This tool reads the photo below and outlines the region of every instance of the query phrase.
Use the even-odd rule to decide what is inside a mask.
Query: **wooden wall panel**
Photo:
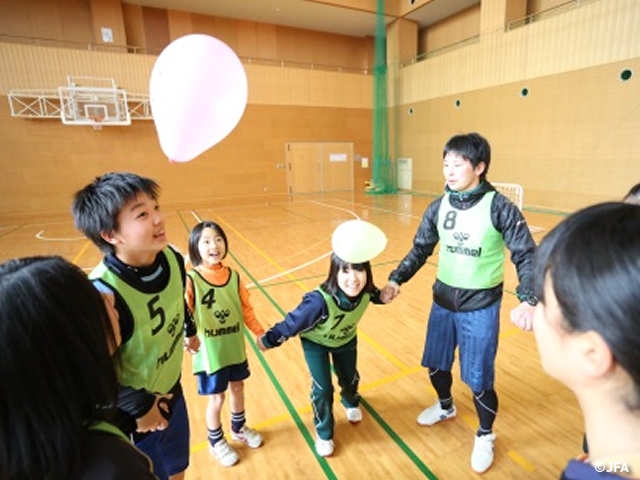
[[[59,9],[62,4],[57,1],[52,2],[45,0],[39,0],[29,4],[28,9],[28,27],[30,32],[29,36],[42,38],[63,39],[61,20],[61,13]]]
[[[168,12],[168,21],[170,42],[178,38],[192,33],[196,33],[196,31],[193,27],[191,14],[187,12],[177,11],[172,10]]]
[[[126,44],[132,47],[133,53],[146,53],[147,46],[145,32],[144,22],[142,10],[142,6],[131,4],[123,4],[123,20],[126,32]]]
[[[418,44],[419,54],[423,55],[468,39],[475,36],[479,35],[480,29],[480,5],[478,4],[443,20],[420,30],[418,37]]]
[[[147,93],[150,74],[157,56],[148,55],[133,55],[91,51],[73,50],[50,47],[38,47],[0,42],[0,58],[4,58],[0,65],[0,92],[5,94],[14,89],[55,89],[66,84],[67,75],[114,78],[117,84],[131,93]],[[372,96],[372,77],[368,75],[266,65],[244,64],[249,83],[249,103],[280,105],[320,106],[352,108],[370,108]]]
[[[1,0],[0,5],[0,34],[37,39],[61,42],[69,42],[69,47],[79,47],[86,48],[86,45],[93,42],[94,34],[92,27],[91,5],[89,2],[70,0]],[[108,0],[116,2],[119,9],[119,0]]]
[[[276,36],[276,26],[247,21],[243,21],[237,23],[238,31],[238,35],[237,52],[245,59],[257,58],[270,59],[277,59]]]
[[[528,0],[527,4],[527,14],[534,14],[542,12],[559,6],[567,3],[567,0]]]
[[[640,3],[633,0],[609,0],[593,2],[565,13],[507,32],[499,32],[484,36],[480,42],[422,61],[403,69],[399,73],[399,81],[402,85],[397,101],[403,104],[484,88],[606,64],[640,56],[640,42],[636,41],[633,32],[640,31]]]
[[[119,86],[133,93],[148,93],[149,74],[157,57],[148,55],[134,55],[96,51],[78,50],[50,47],[40,47],[16,44],[0,43],[0,56],[3,60],[0,64],[0,93],[6,95],[11,89],[54,89],[67,84],[67,75],[114,78]]]
[[[85,45],[88,43],[95,43],[95,33],[92,27],[95,17],[92,18],[92,7],[89,3],[83,2],[73,2],[73,8],[69,8],[69,1],[59,1],[60,7],[59,11],[62,30],[62,40],[66,42],[81,43]],[[120,40],[119,44],[124,42],[124,29],[122,25],[122,20],[111,23],[118,29],[114,31],[114,36]],[[119,5],[119,1],[115,2]]]
[[[25,4],[19,0],[3,0],[0,4],[0,34],[12,36],[26,36],[33,37],[29,24],[29,10],[25,8]]]
[[[640,150],[640,119],[637,114],[637,99],[640,95],[640,83],[634,76],[627,83],[620,80],[622,70],[640,71],[640,58],[607,65],[443,97],[412,104],[413,114],[409,115],[405,106],[399,108],[398,135],[401,144],[396,156],[413,158],[413,178],[415,191],[437,192],[442,190],[441,157],[442,148],[450,136],[458,132],[478,131],[487,137],[493,148],[493,159],[489,174],[490,180],[524,185],[524,204],[569,211],[599,201],[616,199],[633,184],[640,180],[640,165],[636,152]],[[529,94],[524,98],[521,94],[524,87]]]
[[[124,46],[127,44],[127,37],[126,33],[122,7],[120,0],[91,0],[90,4],[91,8],[93,31],[93,43]],[[111,28],[113,35],[113,43],[107,43],[103,41],[101,29],[103,27]]]
[[[480,4],[481,15],[480,22],[480,34],[492,33],[503,29],[506,23],[507,1],[512,2],[521,1],[519,0],[493,0],[491,1],[482,1]]]
[[[53,45],[62,42],[76,42],[79,47],[86,48],[86,44],[102,44],[101,27],[112,27],[114,38],[113,45],[130,45],[133,52],[158,54],[174,39],[189,33],[201,33],[215,36],[230,46],[240,57],[292,63],[323,65],[363,70],[371,67],[372,38],[364,38],[305,30],[171,10],[144,7],[115,0],[91,0],[84,2],[73,0],[4,0],[0,5],[0,34],[14,35],[51,40]],[[65,47],[69,48],[74,46],[70,43]]]
[[[286,190],[286,170],[277,167],[277,163],[284,163],[286,142],[354,142],[354,154],[370,155],[371,131],[371,115],[368,109],[249,105],[237,128],[220,143],[194,160],[185,164],[170,164],[161,151],[153,123],[149,121],[134,121],[130,127],[105,127],[100,131],[94,131],[91,127],[65,126],[58,120],[30,120],[10,117],[5,98],[0,103],[0,144],[4,145],[0,158],[0,215],[23,213],[67,212],[72,193],[95,176],[113,170],[133,171],[156,178],[163,186],[163,204],[184,204],[228,197],[249,197],[267,194],[284,194]]]
[[[399,19],[391,23],[387,28],[387,64],[401,64],[408,63],[414,60],[418,54],[418,26],[415,22],[403,19]]]
[[[169,26],[167,10],[155,8],[143,7],[142,11],[145,31],[146,42],[149,53],[158,54],[170,43]]]
[[[528,1],[526,0],[510,0],[506,2],[505,24],[520,20],[526,17],[527,13]]]

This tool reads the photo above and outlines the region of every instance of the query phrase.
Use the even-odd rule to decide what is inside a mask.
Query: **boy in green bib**
[[[486,180],[491,160],[491,148],[485,138],[476,133],[452,136],[443,149],[443,171],[446,183],[445,194],[431,203],[425,212],[413,242],[413,247],[390,275],[388,284],[383,288],[382,297],[387,302],[399,295],[400,285],[410,280],[424,264],[439,242],[438,268],[433,289],[433,302],[429,318],[422,365],[429,369],[430,382],[438,394],[438,402],[423,411],[417,418],[419,424],[428,426],[455,417],[456,411],[451,394],[454,353],[458,347],[462,380],[471,388],[479,423],[471,459],[471,466],[478,474],[486,471],[493,464],[495,435],[492,430],[498,409],[498,397],[494,388],[495,364],[498,342],[500,309],[503,291],[505,245],[510,252],[519,280],[517,294],[522,303],[511,313],[511,320],[524,330],[531,330],[533,307],[537,301],[533,293],[532,266],[536,246],[521,211]]]
[[[185,347],[192,351],[197,350],[199,345],[196,328],[184,301],[184,293],[186,273],[182,255],[168,245],[164,216],[158,204],[160,188],[155,181],[132,173],[110,173],[99,177],[75,194],[72,207],[75,224],[105,255],[102,261],[89,275],[98,290],[115,297],[115,307],[118,312],[122,343],[113,356],[120,386],[118,407],[122,414],[122,429],[132,437],[137,447],[152,459],[159,480],[181,480],[189,463],[189,426],[186,406],[180,380],[183,355],[183,333]]]

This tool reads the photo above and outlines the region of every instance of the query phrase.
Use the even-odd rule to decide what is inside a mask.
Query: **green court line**
[[[406,444],[402,440],[398,434],[393,430],[366,400],[361,397],[361,402],[366,409],[370,414],[399,447],[411,460],[414,464],[425,476],[431,480],[437,480],[437,478],[429,469]],[[261,353],[255,344],[253,338],[245,331],[248,340],[268,374],[285,405],[303,434],[310,448],[314,449],[314,442],[284,391]],[[229,252],[229,254],[237,264],[282,316],[286,316],[286,312],[280,307],[249,272],[233,253]],[[336,478],[324,458],[316,455],[326,473],[328,478]],[[328,471],[325,469],[325,464]],[[334,475],[333,477],[328,474]]]
[[[273,371],[268,364],[262,353],[258,348],[254,340],[245,328],[245,335],[248,341],[279,395],[303,437],[310,448],[315,454],[316,458],[328,479],[337,479],[336,475],[331,468],[325,458],[320,456],[315,453],[315,441],[305,426],[303,422],[278,380]],[[282,316],[287,315],[282,309],[262,287],[259,283],[250,273],[233,253],[229,251],[229,254],[237,264]]]
[[[423,474],[425,476],[431,480],[437,480],[437,476],[429,469],[425,463],[421,461],[418,457],[407,445],[401,438],[364,398],[361,398],[361,403],[372,417],[374,418],[383,429],[394,441],[407,456],[411,459],[414,464]]]
[[[337,479],[336,475],[331,468],[325,458],[315,454],[315,442],[268,363],[249,332],[245,330],[245,337],[268,376],[273,385],[310,449],[311,449],[328,479]],[[420,471],[423,475],[431,480],[438,480],[438,478],[428,467],[411,449],[384,419],[380,416],[369,402],[361,397],[361,404],[373,418]],[[233,253],[229,251],[230,256],[247,276],[255,286],[282,316],[286,316],[286,312],[278,304],[267,292],[263,286],[252,275]],[[294,281],[287,281],[269,284],[267,287],[291,283]],[[324,277],[320,275],[304,277],[311,280]],[[392,264],[396,265],[398,261],[388,261],[378,265]],[[426,264],[437,267],[437,263],[428,260]],[[505,289],[505,293],[515,295],[515,293]],[[188,230],[187,224],[179,213],[179,215]]]
[[[336,480],[338,478],[329,465],[325,458],[318,455],[315,451],[315,441],[305,426],[302,420],[282,387],[273,371],[268,364],[262,353],[258,348],[254,340],[245,328],[245,336],[249,344],[257,357],[286,408],[310,449],[314,454],[324,473],[327,479]],[[228,253],[231,257],[262,293],[283,317],[286,313],[283,310],[266,292],[259,283],[232,252],[228,250]],[[200,216],[194,211],[193,213],[200,219]]]

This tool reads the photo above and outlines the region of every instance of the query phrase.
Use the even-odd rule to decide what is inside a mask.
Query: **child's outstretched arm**
[[[284,319],[274,325],[262,336],[258,340],[258,345],[261,350],[277,347],[283,343],[289,338],[298,334],[312,329],[321,322],[326,319],[328,314],[326,304],[321,294],[315,290],[304,295],[301,303],[292,311],[287,314]]]

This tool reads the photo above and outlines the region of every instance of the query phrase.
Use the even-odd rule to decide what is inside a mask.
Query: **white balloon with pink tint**
[[[211,36],[200,34],[193,34],[178,38],[164,49],[155,62],[150,79],[150,100],[152,113],[162,152],[173,162],[187,162],[219,143],[232,132],[242,118],[246,106],[248,94],[248,83],[243,65],[233,50],[223,42]]]

